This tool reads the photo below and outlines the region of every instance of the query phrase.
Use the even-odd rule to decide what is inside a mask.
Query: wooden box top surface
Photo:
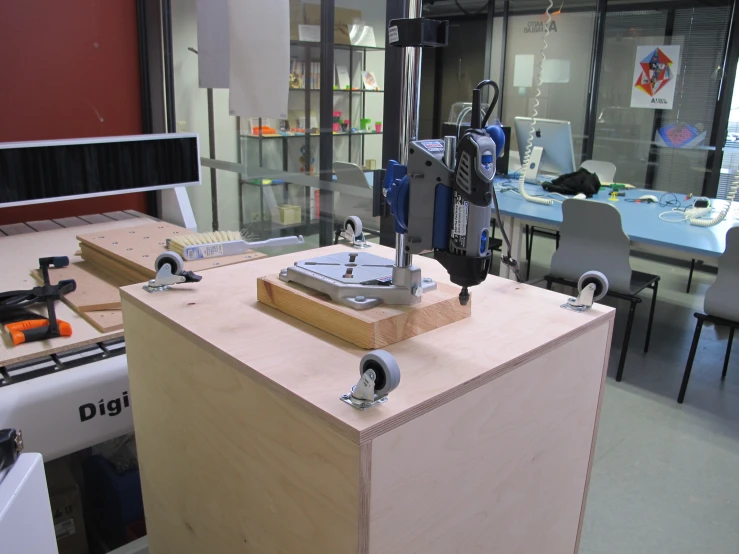
[[[359,378],[359,361],[367,351],[257,302],[256,288],[258,276],[272,275],[299,260],[350,249],[342,244],[209,270],[200,283],[174,286],[170,291],[150,294],[137,284],[121,289],[124,305],[129,302],[236,369],[278,394],[286,396],[351,440],[363,443],[455,398],[613,318],[616,310],[600,304],[581,314],[560,308],[567,296],[490,275],[482,285],[471,289],[472,317],[387,347],[400,364],[401,385],[391,393],[387,403],[366,411],[358,411],[338,399],[340,395],[348,392]],[[423,274],[440,282],[449,283],[448,275],[441,265],[433,259],[416,256],[413,262],[422,268]],[[374,245],[371,253],[394,259],[394,250]]]

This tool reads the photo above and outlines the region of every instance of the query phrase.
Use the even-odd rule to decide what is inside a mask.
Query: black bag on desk
[[[585,194],[589,198],[599,191],[601,184],[596,174],[582,168],[573,173],[563,175],[555,179],[551,182],[547,182],[542,185],[545,191],[567,195],[575,195],[581,193]]]

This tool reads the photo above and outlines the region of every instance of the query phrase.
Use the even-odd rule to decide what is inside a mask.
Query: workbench
[[[102,334],[63,302],[57,302],[55,306],[57,317],[72,324],[73,335],[13,346],[6,332],[0,333],[0,428],[19,428],[23,430],[26,452],[40,452],[46,461],[130,432],[134,429],[130,409],[121,410],[115,417],[97,417],[81,422],[80,406],[121,397],[128,389],[126,355],[120,353],[124,348],[122,330]],[[0,290],[26,290],[38,285],[30,272],[37,267],[40,256],[68,256],[71,264],[82,260],[74,253],[80,248],[76,235],[100,232],[151,224],[152,220],[147,217],[132,216],[117,221],[112,218],[126,216],[122,211],[107,216],[99,215],[14,225],[11,236],[0,235],[0,251],[3,265],[0,274]],[[45,316],[45,306],[39,305],[32,308]],[[6,234],[12,232],[8,225],[0,229]]]
[[[522,553],[571,554],[577,550],[589,478],[615,311],[599,304],[582,314],[560,308],[564,295],[492,276],[472,290],[472,316],[387,347],[401,367],[401,383],[384,404],[362,412],[338,400],[359,379],[359,361],[366,351],[256,302],[257,277],[274,274],[298,260],[348,250],[338,245],[208,271],[201,282],[150,295],[139,286],[122,288],[131,393],[151,553],[317,553]],[[436,261],[418,256],[413,259],[429,278],[449,284],[447,273]],[[392,249],[373,245],[372,253],[393,259]]]

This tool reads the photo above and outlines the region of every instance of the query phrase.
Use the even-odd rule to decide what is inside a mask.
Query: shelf
[[[242,132],[241,137],[245,138],[260,139],[258,138],[267,139],[278,139],[301,138],[305,138],[306,134],[282,135],[267,135],[261,136]],[[361,136],[382,135],[384,132],[358,132],[354,133],[346,132],[330,133],[334,136]],[[318,137],[321,135],[316,133],[317,134],[310,134],[311,137]]]
[[[383,93],[386,91],[382,90],[360,89],[349,90],[343,89],[331,89],[335,93],[351,93],[349,92],[358,93]],[[300,91],[305,92],[303,91],[309,90],[312,92],[320,92],[321,89],[316,89],[294,88],[290,88],[289,91]]]

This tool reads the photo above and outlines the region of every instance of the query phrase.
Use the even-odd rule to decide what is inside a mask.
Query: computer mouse
[[[656,203],[660,201],[659,200],[655,195],[642,195],[638,200],[642,202],[652,203],[652,202]]]
[[[577,199],[585,199],[588,197],[583,193],[578,193],[572,198]]]

